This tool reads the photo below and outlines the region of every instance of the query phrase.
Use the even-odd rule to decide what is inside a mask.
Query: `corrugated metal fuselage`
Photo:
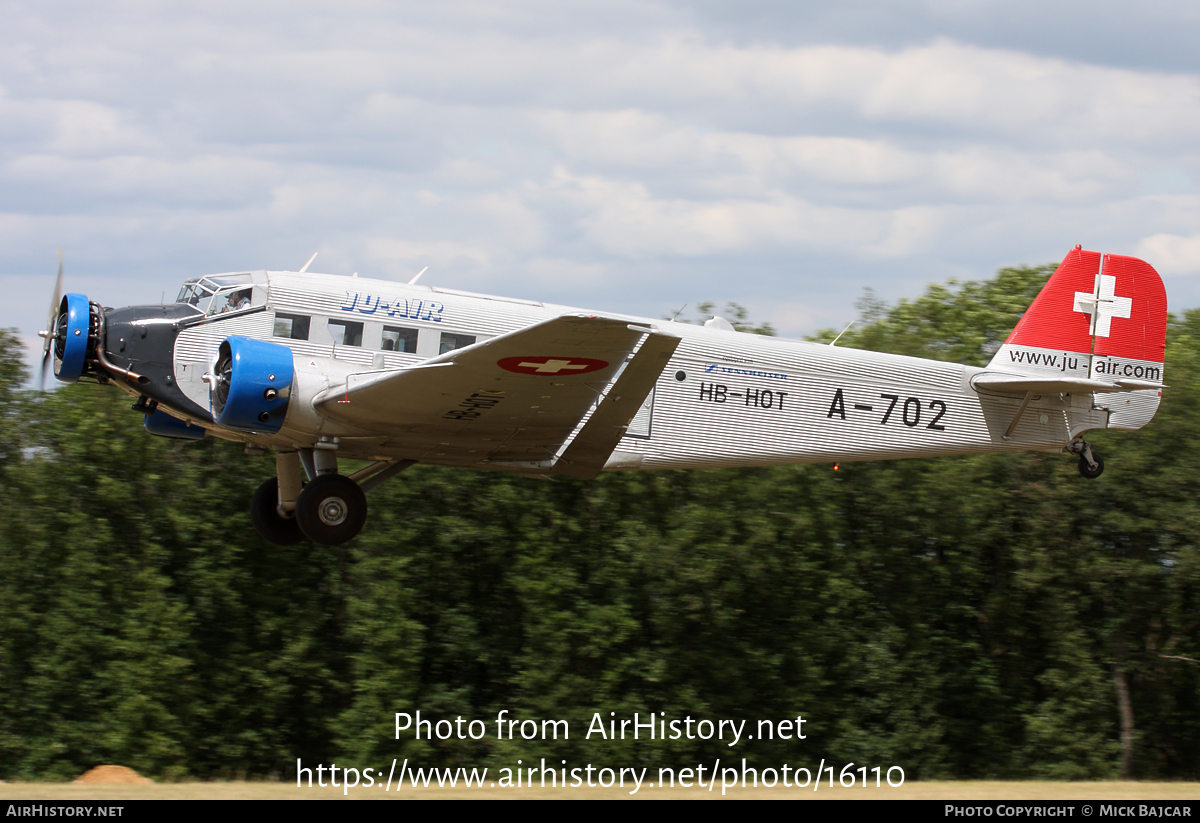
[[[1093,394],[1033,397],[1011,431],[1022,397],[980,394],[969,385],[974,367],[628,316],[629,322],[652,325],[682,340],[605,468],[612,470],[755,466],[962,454],[1011,449],[1057,451],[1084,431],[1107,426],[1108,411],[1094,407]],[[299,376],[335,387],[351,373],[408,366],[437,355],[447,339],[463,336],[484,340],[580,309],[477,295],[440,288],[317,274],[266,273],[268,286],[252,311],[222,316],[180,330],[174,349],[175,379],[182,393],[201,407],[208,408],[208,374],[220,341],[231,335],[247,335],[291,347]],[[414,449],[400,433],[364,431],[293,410],[278,435],[214,432],[275,449],[309,448],[319,436],[338,437],[341,457],[412,460],[437,464],[493,469],[478,457],[449,447]],[[310,317],[308,340],[276,336],[278,315]],[[383,351],[385,334],[397,327],[418,332],[415,352]],[[337,345],[334,334],[350,321],[363,324],[360,345]],[[554,356],[570,352],[529,352]]]

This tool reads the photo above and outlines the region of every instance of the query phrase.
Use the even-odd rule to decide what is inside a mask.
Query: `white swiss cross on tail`
[[[1114,317],[1128,319],[1132,313],[1132,298],[1116,296],[1116,277],[1098,273],[1095,287],[1092,293],[1074,292],[1074,311],[1089,314],[1091,318],[1089,332],[1098,337],[1109,337],[1111,333],[1111,322]]]

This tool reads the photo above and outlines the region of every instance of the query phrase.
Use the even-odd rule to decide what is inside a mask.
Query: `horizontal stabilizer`
[[[1108,382],[1086,378],[1054,377],[1023,373],[982,372],[971,378],[970,383],[976,391],[1019,394],[1031,391],[1038,394],[1060,394],[1086,392],[1098,393],[1121,392],[1152,388],[1165,388],[1160,384],[1155,384],[1139,381],[1124,381]]]

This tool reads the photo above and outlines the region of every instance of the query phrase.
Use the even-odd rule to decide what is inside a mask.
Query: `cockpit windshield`
[[[224,313],[250,307],[253,296],[253,276],[249,274],[210,276],[185,282],[175,302],[191,305],[206,314]]]
[[[178,303],[183,303],[195,306],[203,311],[207,309],[208,301],[212,296],[213,292],[198,283],[190,281],[183,286],[175,302]]]

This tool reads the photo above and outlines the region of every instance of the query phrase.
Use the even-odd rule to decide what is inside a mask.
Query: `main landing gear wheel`
[[[296,519],[303,534],[315,543],[329,546],[342,544],[354,538],[361,530],[365,524],[367,513],[367,502],[364,492],[355,482],[342,475],[328,474],[318,476],[304,487],[297,500]]]
[[[1084,477],[1090,479],[1096,479],[1103,473],[1104,467],[1104,462],[1094,450],[1090,454],[1095,464],[1094,467],[1089,464],[1085,456],[1080,455],[1078,466],[1080,474]]]
[[[278,478],[272,477],[261,485],[253,495],[251,503],[251,520],[256,530],[265,540],[280,545],[293,545],[305,539],[296,518],[283,518],[278,512]]]

